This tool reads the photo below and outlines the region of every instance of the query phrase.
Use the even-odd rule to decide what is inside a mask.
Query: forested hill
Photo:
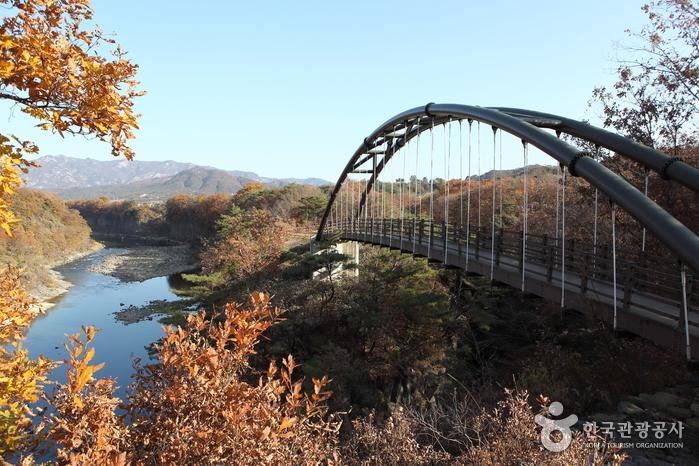
[[[0,262],[17,266],[24,270],[24,282],[30,289],[47,282],[49,275],[49,267],[67,260],[79,254],[89,251],[94,245],[90,238],[90,228],[77,211],[66,206],[63,201],[54,195],[26,189],[22,189],[17,192],[13,200],[12,207],[19,220],[13,229],[13,237],[8,236],[0,230]]]
[[[524,167],[513,168],[515,169],[493,170],[486,172],[480,177],[483,179],[490,179],[504,177],[521,177],[524,173]],[[557,173],[557,167],[552,165],[527,165],[527,175],[531,177],[535,177],[549,175]]]

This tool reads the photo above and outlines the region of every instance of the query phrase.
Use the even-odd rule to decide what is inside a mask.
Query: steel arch
[[[551,114],[520,109],[495,107],[494,109],[524,120],[540,128],[548,128],[583,139],[610,150],[618,154],[631,159],[660,174],[662,178],[676,181],[695,191],[699,191],[699,170],[676,157],[671,157],[663,153],[619,135],[593,126],[586,123]]]
[[[375,180],[394,154],[415,136],[432,127],[454,120],[464,119],[484,123],[518,137],[524,142],[531,144],[567,167],[572,174],[583,178],[630,214],[656,236],[686,264],[694,270],[699,272],[699,237],[623,178],[602,165],[585,153],[541,128],[553,128],[581,138],[619,153],[680,182],[691,189],[699,192],[699,173],[697,169],[655,150],[587,124],[549,114],[517,109],[503,109],[455,104],[430,104],[396,114],[372,132],[357,149],[343,170],[332,191],[315,239],[320,240],[336,197],[346,179],[357,167],[357,162],[365,162],[374,156],[369,152],[387,143],[384,156],[369,179],[366,190],[360,202],[358,212],[361,211]],[[391,134],[404,129],[406,133],[398,137]]]

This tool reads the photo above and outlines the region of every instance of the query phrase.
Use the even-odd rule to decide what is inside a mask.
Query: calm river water
[[[163,335],[161,324],[154,320],[125,325],[115,320],[114,312],[130,305],[142,305],[154,300],[177,300],[169,285],[168,277],[159,277],[144,281],[127,283],[113,277],[89,271],[90,265],[102,260],[105,256],[120,250],[113,248],[105,248],[91,255],[56,269],[74,284],[67,293],[57,299],[57,304],[36,320],[28,332],[24,344],[34,358],[40,354],[54,360],[62,360],[67,357],[63,345],[66,340],[64,335],[80,332],[82,325],[91,325],[101,329],[93,341],[96,352],[94,363],[105,362],[105,367],[97,373],[98,377],[116,377],[119,388],[117,394],[122,396],[133,372],[132,362],[134,357],[140,357],[145,361],[148,357],[146,347]],[[51,379],[60,382],[65,381],[65,364],[53,371]]]

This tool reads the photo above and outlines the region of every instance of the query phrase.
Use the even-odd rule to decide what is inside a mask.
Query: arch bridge
[[[699,236],[651,199],[648,190],[649,173],[654,172],[667,183],[681,186],[699,194],[699,170],[679,159],[587,123],[545,113],[519,109],[431,103],[399,113],[385,122],[364,139],[346,164],[332,190],[316,236],[317,241],[328,238],[379,245],[484,276],[560,304],[562,310],[571,308],[607,322],[616,330],[624,330],[681,350],[690,361],[699,339]],[[538,223],[535,205],[529,201],[539,182],[529,173],[528,158],[531,146],[558,162],[554,227],[549,231],[533,232],[531,221]],[[600,150],[645,169],[644,186],[638,187],[600,161]],[[503,134],[512,136],[522,153],[523,168],[505,184],[502,168]],[[618,244],[618,219],[625,213],[637,221],[640,243],[631,247]],[[571,196],[571,177],[584,180],[589,198],[566,211],[566,195]],[[492,137],[492,172],[485,174],[481,171],[481,127]],[[583,214],[592,222],[590,240],[577,239],[569,224]],[[436,149],[443,178],[435,173],[435,135],[439,126],[444,137],[442,149]],[[471,163],[476,159],[478,166],[474,174]],[[458,165],[458,176],[452,176],[454,165]],[[500,171],[496,171],[499,145]],[[467,156],[467,170],[464,174],[464,160]]]

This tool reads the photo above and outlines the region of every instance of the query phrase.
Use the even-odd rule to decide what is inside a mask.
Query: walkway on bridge
[[[679,266],[673,268],[665,258],[644,255],[642,260],[630,259],[622,250],[617,258],[616,290],[614,285],[612,257],[607,246],[584,244],[568,241],[564,271],[560,240],[544,236],[528,234],[526,238],[526,254],[523,254],[523,234],[497,230],[494,238],[488,229],[470,232],[469,238],[460,226],[414,219],[357,219],[328,225],[327,232],[337,231],[340,239],[388,247],[468,272],[484,276],[554,302],[565,300],[565,307],[574,309],[607,322],[618,329],[628,331],[667,346],[683,347],[684,324]],[[688,315],[689,333],[693,343],[699,343],[699,312],[690,305]],[[699,303],[699,287],[695,286],[687,298],[690,303]]]

